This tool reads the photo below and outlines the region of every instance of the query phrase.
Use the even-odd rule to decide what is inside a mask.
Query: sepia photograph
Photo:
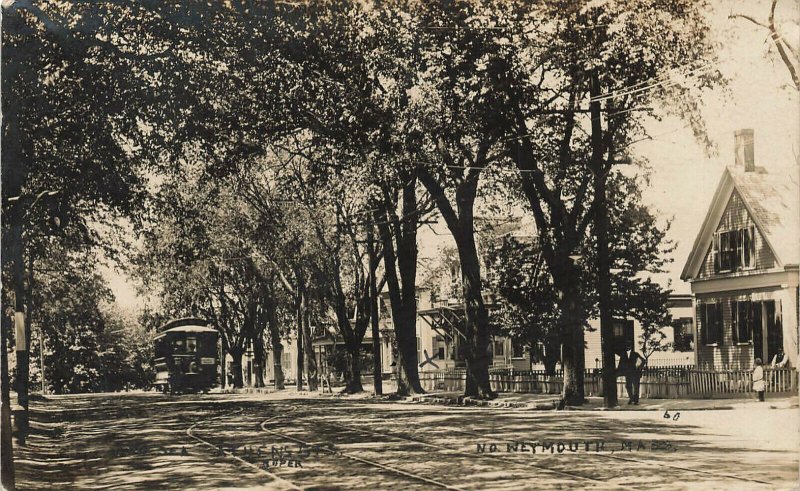
[[[12,491],[113,490],[800,490],[800,407],[798,383],[800,316],[800,2],[785,0],[0,0],[1,142],[1,489]]]

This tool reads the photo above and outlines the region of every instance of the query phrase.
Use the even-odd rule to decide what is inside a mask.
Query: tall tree
[[[161,293],[163,309],[175,316],[193,315],[207,319],[219,330],[224,351],[231,355],[234,387],[242,387],[242,357],[249,343],[263,336],[270,319],[264,305],[269,285],[265,285],[266,278],[254,255],[253,213],[224,182],[210,183],[202,167],[187,163],[182,176],[165,180],[152,200],[150,225],[140,230],[144,244],[135,257],[137,275],[147,289]]]
[[[362,254],[362,228],[372,223],[391,222],[397,224],[382,231],[380,247],[393,247],[387,278],[393,302],[392,313],[400,351],[406,362],[400,364],[401,380],[409,379],[415,391],[421,390],[416,370],[415,311],[416,230],[419,213],[402,216],[404,236],[393,235],[402,233],[396,202],[391,199],[411,181],[415,164],[402,130],[408,123],[404,109],[409,105],[406,90],[414,75],[402,58],[397,56],[397,49],[407,50],[410,31],[406,27],[400,41],[394,36],[402,25],[403,16],[389,9],[359,4],[315,4],[300,18],[289,17],[290,28],[280,51],[289,66],[297,67],[287,105],[293,109],[291,119],[304,128],[315,146],[311,148],[300,146],[294,150],[308,158],[312,175],[340,183],[358,173],[367,178],[354,180],[351,189],[366,189],[369,195],[363,204],[363,214],[351,215],[353,210],[339,209],[334,212],[350,242],[346,247]],[[360,280],[370,277],[377,265],[365,266],[365,276],[355,275],[347,282],[356,298],[361,295]],[[339,289],[335,282],[331,298],[338,312],[343,312]],[[346,322],[339,321],[346,343],[358,339],[347,334]],[[353,274],[360,269],[351,261],[347,269]],[[403,271],[401,280],[397,274],[395,258]],[[356,319],[354,333],[360,332],[360,320]],[[406,211],[417,202],[413,200],[404,205]],[[367,210],[375,208],[382,212],[375,216]],[[395,249],[394,238],[398,238],[401,244]],[[327,269],[336,270],[341,265],[335,264]]]
[[[131,107],[148,96],[137,83],[141,80],[128,70],[133,53],[97,35],[129,11],[126,7],[109,6],[93,9],[87,5],[38,5],[31,2],[14,1],[3,3],[3,141],[2,164],[4,224],[3,237],[4,246],[3,263],[12,270],[17,315],[26,339],[18,344],[19,401],[24,410],[18,419],[24,432],[27,425],[28,390],[28,346],[30,342],[30,327],[25,324],[25,244],[31,211],[44,193],[51,196],[57,191],[56,219],[65,226],[68,221],[80,223],[114,213],[129,214],[139,200],[141,185],[137,162],[125,144],[135,120]],[[95,97],[85,97],[86,92],[94,93]]]
[[[493,11],[481,2],[437,2],[420,8],[418,30],[421,69],[415,102],[421,114],[423,153],[416,173],[430,195],[453,236],[458,251],[465,305],[465,322],[467,378],[465,395],[489,398],[496,396],[489,384],[488,369],[490,363],[488,311],[482,297],[483,287],[475,235],[475,205],[479,192],[480,178],[485,169],[503,157],[501,137],[506,131],[499,116],[509,100],[504,93],[494,90],[495,85],[504,85],[510,53],[500,32],[490,27],[504,13]]]
[[[641,324],[648,354],[662,337],[660,330],[671,323],[667,306],[670,290],[652,281],[652,275],[664,272],[668,255],[673,249],[673,244],[666,240],[666,227],[659,226],[654,213],[642,203],[641,191],[647,180],[642,177],[627,177],[616,171],[609,176],[610,195],[619,197],[606,210],[609,217],[609,249],[608,254],[611,288],[609,307],[612,318],[636,318]],[[538,343],[544,345],[543,357],[546,370],[552,374],[559,359],[560,331],[556,329],[559,312],[557,292],[535,236],[518,238],[512,235],[505,237],[488,248],[493,289],[502,300],[501,307],[493,314],[493,321],[502,326],[503,332],[533,347]],[[593,266],[600,252],[594,239],[594,224],[590,224],[583,241],[580,266],[581,297],[585,299],[584,308],[588,315],[596,316],[599,311],[599,281],[597,271]]]
[[[602,180],[625,155],[627,147],[647,134],[642,121],[660,110],[685,117],[700,140],[707,141],[698,109],[698,89],[716,82],[720,74],[705,62],[713,58],[714,47],[707,37],[708,28],[700,3],[679,1],[670,3],[642,1],[620,7],[609,3],[522,6],[504,26],[516,54],[507,73],[509,83],[503,89],[513,102],[502,115],[512,129],[507,140],[507,153],[518,171],[521,188],[536,221],[541,250],[559,295],[559,328],[562,333],[565,380],[562,404],[583,403],[583,324],[587,314],[581,306],[578,284],[579,268],[575,263],[585,235],[604,196],[594,192],[596,177]],[[658,102],[668,97],[671,105],[658,107]],[[648,29],[639,28],[647,22]]]

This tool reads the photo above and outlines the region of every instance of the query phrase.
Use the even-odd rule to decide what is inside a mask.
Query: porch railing
[[[647,367],[641,379],[640,398],[723,398],[752,396],[752,372],[748,370],[699,370],[692,367]],[[541,370],[490,369],[489,376],[492,389],[499,392],[557,394],[563,390],[563,375],[560,371],[553,375],[548,375]],[[467,372],[463,369],[447,369],[419,373],[423,388],[428,391],[463,391]],[[797,393],[798,385],[798,372],[793,368],[765,368],[765,378],[767,382],[767,393]],[[600,374],[593,370],[587,370],[584,375],[584,391],[587,396],[602,396],[602,382]],[[624,378],[617,378],[617,392],[622,398],[626,395]]]

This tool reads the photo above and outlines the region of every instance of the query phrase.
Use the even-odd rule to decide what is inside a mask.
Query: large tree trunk
[[[465,357],[467,372],[467,378],[465,386],[465,395],[485,399],[493,399],[498,395],[491,389],[488,370],[491,363],[491,355],[489,351],[489,329],[488,312],[482,298],[482,282],[480,274],[480,263],[475,242],[474,220],[473,216],[474,202],[477,190],[477,180],[470,185],[459,186],[456,193],[456,199],[459,215],[457,230],[451,230],[456,241],[461,269],[463,295],[465,303],[465,335],[467,339]]]
[[[405,282],[400,294],[391,295],[391,306],[394,323],[395,337],[397,348],[397,394],[401,395],[420,394],[424,393],[419,377],[418,354],[416,342],[416,316],[417,310],[415,292],[415,287],[407,287]],[[410,266],[403,260],[400,264],[402,277],[403,268]]]
[[[558,322],[562,336],[562,363],[564,375],[564,383],[559,407],[581,405],[585,402],[584,387],[585,356],[584,327],[585,316],[580,297],[580,289],[577,283],[577,271],[574,265],[567,265],[564,269],[564,273],[562,277],[554,279],[561,296],[559,303],[561,314]],[[572,260],[568,258],[564,262]]]
[[[345,375],[347,384],[342,393],[356,393],[364,390],[361,382],[360,355],[361,346],[369,320],[369,289],[366,281],[360,281],[356,277],[356,306],[355,323],[351,324],[348,314],[344,291],[341,282],[341,264],[334,260],[334,265],[332,269],[335,273],[333,280],[334,309],[340,334],[342,335],[347,353],[347,367]]]
[[[283,345],[282,347],[280,332],[278,324],[277,314],[273,306],[269,308],[268,321],[272,351],[273,365],[274,387],[277,391],[285,388],[284,381],[284,375],[282,367]]]
[[[611,309],[611,284],[609,246],[609,223],[606,199],[606,185],[609,171],[606,167],[604,159],[605,148],[602,127],[600,102],[595,99],[601,94],[597,72],[592,72],[590,93],[593,100],[590,104],[592,122],[591,127],[592,165],[594,177],[595,205],[594,229],[596,238],[597,254],[597,286],[600,317],[601,351],[603,371],[602,376],[605,408],[618,406],[615,371],[615,359],[613,349],[613,315]]]
[[[379,325],[379,311],[376,272],[378,265],[378,260],[374,240],[374,226],[370,225],[368,229],[367,238],[367,244],[369,260],[369,304],[370,320],[372,339],[373,363],[373,385],[375,394],[380,396],[383,392],[382,373],[381,347]]]
[[[396,362],[398,366],[397,393],[401,395],[420,394],[424,393],[419,377],[418,356],[416,344],[416,309],[413,296],[410,304],[405,302],[393,309],[399,311],[394,314],[395,322],[395,334],[398,352]]]
[[[418,252],[416,241],[417,233],[417,222],[416,179],[412,179],[403,189],[403,204],[402,211],[404,219],[401,224],[400,233],[393,234],[387,222],[379,226],[384,252],[384,263],[389,294],[397,348],[397,393],[401,395],[420,394],[424,393],[419,377],[418,354],[416,343],[416,267]],[[382,223],[384,217],[376,216],[376,222]],[[385,204],[389,210],[392,203]],[[397,246],[395,255],[395,241]]]
[[[475,167],[456,188],[455,199],[456,210],[454,210],[443,188],[432,176],[423,169],[418,170],[420,179],[434,199],[456,242],[461,265],[462,281],[462,288],[465,304],[465,324],[467,377],[465,395],[479,398],[490,399],[498,396],[490,387],[488,371],[491,357],[488,351],[489,345],[489,332],[488,313],[482,299],[482,287],[480,275],[480,264],[475,243],[474,216],[474,203],[477,193],[479,169],[483,167],[486,148],[482,147],[475,159]],[[445,152],[446,159],[451,159]]]
[[[259,330],[261,332],[255,336],[253,340],[254,362],[254,376],[255,374],[254,386],[258,388],[265,387],[264,377],[265,355],[265,345],[263,337],[263,331]]]
[[[361,380],[360,353],[360,343],[346,342],[347,362],[347,369],[346,378],[347,384],[343,392],[352,394],[355,393],[362,392],[363,388]]]
[[[227,359],[227,352],[228,354],[226,343],[223,337],[221,344],[220,342],[218,353],[219,357],[220,371],[219,370],[220,378],[220,388],[225,389],[227,385],[227,369],[226,365]]]
[[[304,331],[303,312],[301,302],[301,297],[298,295],[295,300],[296,331],[297,335],[296,345],[297,347],[296,370],[296,389],[299,391],[303,390],[304,364],[305,364],[304,357]]]
[[[233,388],[241,388],[244,386],[243,373],[242,367],[243,367],[242,361],[244,350],[238,347],[235,347],[230,349],[230,354],[232,358],[232,362],[231,369],[233,377]]]
[[[304,356],[305,370],[308,382],[308,391],[316,391],[318,388],[318,373],[316,360],[313,346],[313,342],[310,325],[310,314],[307,295],[306,291],[303,289],[299,292],[301,297],[300,308],[302,315],[303,336],[304,344]]]
[[[304,354],[302,334],[302,329],[297,336],[297,340],[296,344],[297,348],[296,367],[296,388],[298,391],[302,391],[304,386],[303,382],[304,372]]]
[[[489,352],[489,331],[488,312],[483,301],[480,274],[480,266],[476,248],[472,237],[461,237],[459,249],[465,306],[465,335],[467,339],[465,354],[467,377],[465,395],[485,399],[490,399],[498,396],[490,387],[488,370],[491,360]]]

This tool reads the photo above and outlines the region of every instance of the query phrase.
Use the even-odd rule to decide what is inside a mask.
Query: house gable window
[[[714,237],[712,252],[714,260],[714,268],[715,272],[733,272],[755,267],[755,229],[752,225],[748,227],[716,233]]]
[[[721,345],[723,337],[723,322],[722,307],[721,303],[716,302],[702,303],[698,307],[700,311],[700,319],[703,344],[708,345]]]

